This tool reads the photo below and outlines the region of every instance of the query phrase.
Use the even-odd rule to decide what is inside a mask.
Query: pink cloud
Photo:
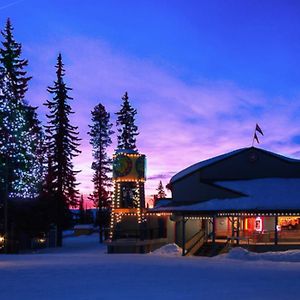
[[[79,126],[82,141],[81,149],[83,153],[75,161],[76,168],[82,170],[77,179],[81,183],[81,191],[87,195],[92,189],[91,181],[92,173],[91,167],[92,157],[87,133],[90,122],[90,112],[97,103],[102,102],[111,113],[112,120],[116,121],[114,113],[119,110],[123,93],[128,90],[131,104],[138,109],[137,122],[139,128],[138,149],[147,155],[148,164],[147,168],[149,179],[146,185],[148,195],[155,193],[159,180],[160,174],[173,174],[190,165],[199,161],[237,148],[250,146],[255,123],[259,123],[266,135],[261,140],[263,148],[288,155],[299,151],[299,145],[291,143],[291,137],[298,134],[300,130],[300,119],[295,117],[300,110],[300,96],[294,99],[276,98],[269,98],[261,91],[247,90],[237,86],[232,82],[201,82],[197,84],[189,84],[176,77],[170,70],[151,62],[128,56],[119,50],[112,49],[101,41],[79,37],[57,41],[44,46],[30,45],[25,48],[25,55],[32,56],[30,62],[33,78],[28,96],[32,104],[39,105],[41,114],[46,111],[41,105],[47,96],[46,86],[51,85],[54,79],[54,66],[57,54],[61,50],[65,62],[66,74],[66,82],[74,89],[70,94],[74,99],[72,106],[75,113],[72,119],[73,124]],[[163,183],[167,185],[169,178],[163,177]],[[110,152],[116,147],[116,137]]]

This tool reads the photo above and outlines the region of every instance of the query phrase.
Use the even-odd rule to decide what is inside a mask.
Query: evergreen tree
[[[166,198],[166,194],[163,186],[162,181],[160,181],[158,186],[157,191],[158,191],[157,196],[156,198],[159,199]]]
[[[48,100],[45,104],[50,109],[50,114],[47,115],[48,121],[46,128],[46,138],[47,154],[49,159],[48,164],[47,177],[47,181],[50,186],[46,185],[45,189],[46,193],[50,194],[55,203],[55,222],[57,226],[58,235],[57,240],[57,246],[62,246],[62,238],[61,234],[66,220],[64,217],[70,206],[77,206],[79,194],[76,181],[76,174],[80,171],[74,171],[73,166],[72,159],[77,156],[81,151],[77,149],[79,148],[78,127],[70,125],[69,115],[73,113],[68,102],[73,99],[67,95],[71,88],[67,87],[64,81],[65,71],[63,67],[62,57],[59,53],[56,66],[56,73],[57,77],[54,83],[53,87],[48,87],[47,91],[52,95],[52,101]]]
[[[0,197],[2,204],[2,210],[1,214],[4,220],[4,230],[8,240],[12,239],[8,236],[8,232],[13,232],[9,225],[14,217],[14,225],[16,226],[17,205],[14,209],[12,200],[20,200],[37,198],[40,188],[43,176],[43,171],[40,152],[42,141],[42,130],[35,111],[36,109],[27,104],[25,100],[25,94],[27,90],[28,82],[31,78],[26,75],[25,67],[28,65],[28,61],[20,58],[22,50],[21,45],[14,40],[13,33],[13,28],[8,18],[5,28],[1,33],[4,40],[0,49]]]
[[[94,160],[92,164],[92,168],[94,171],[94,175],[92,180],[94,184],[94,190],[90,198],[91,198],[98,209],[98,222],[100,230],[100,241],[102,243],[104,226],[106,226],[107,214],[109,214],[110,202],[110,194],[109,189],[111,186],[111,179],[108,174],[112,171],[111,166],[112,162],[107,153],[107,148],[112,144],[111,135],[115,132],[111,131],[112,125],[110,122],[110,115],[102,104],[98,104],[92,112],[92,119],[93,125],[88,127],[92,128],[88,134],[91,136],[90,143],[93,147],[93,154]]]
[[[28,61],[20,58],[22,49],[21,44],[15,41],[12,32],[13,32],[13,28],[11,24],[10,19],[8,19],[5,28],[1,33],[5,40],[2,42],[3,48],[0,49],[0,62],[5,73],[6,79],[10,82],[11,90],[13,94],[15,99],[20,101],[24,99],[25,94],[28,88],[28,82],[32,77],[26,77],[27,72],[23,69],[28,65]]]
[[[32,190],[32,195],[33,193],[37,196],[40,195],[42,189],[42,185],[44,181],[46,168],[45,167],[46,158],[45,147],[45,138],[41,123],[38,118],[36,111],[37,107],[33,107],[28,105],[26,109],[27,133],[28,132],[30,136],[30,144],[29,149],[31,150],[30,163],[28,166],[27,175],[27,185],[31,182]]]
[[[24,99],[27,88],[27,84],[31,77],[27,77],[24,69],[28,64],[27,60],[21,59],[21,45],[15,41],[12,33],[13,29],[9,19],[8,18],[5,28],[1,33],[4,39],[0,53],[0,129],[1,133],[0,138],[0,163],[2,172],[1,183],[6,182],[8,195],[9,198],[35,198],[38,194],[38,185],[41,181],[41,177],[42,168],[40,162],[37,158],[42,140],[42,131],[36,115],[35,109],[27,104]],[[7,180],[4,179],[4,172]]]
[[[135,124],[135,116],[137,112],[130,104],[127,92],[126,91],[122,98],[123,102],[120,111],[116,113],[117,117],[117,121],[116,123],[118,130],[119,135],[117,136],[118,140],[117,148],[121,150],[132,150],[133,152],[137,152],[136,141],[136,137],[139,133],[138,132],[138,128]],[[131,182],[126,183],[122,184],[122,205],[125,207],[137,207],[137,201],[140,201],[137,198],[137,188],[135,183]]]
[[[117,122],[116,122],[118,129],[119,134],[118,137],[118,149],[137,150],[136,145],[136,139],[135,137],[139,134],[138,132],[138,128],[135,124],[135,116],[137,112],[134,108],[132,108],[129,102],[129,100],[127,92],[126,91],[123,97],[122,96],[123,103],[120,111],[115,114],[119,117],[117,117]]]

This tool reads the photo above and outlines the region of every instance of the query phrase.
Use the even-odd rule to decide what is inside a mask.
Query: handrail
[[[196,238],[197,238],[196,241],[189,247],[188,248],[184,254],[184,256],[191,254],[195,254],[193,253],[192,253],[196,245],[201,242],[202,239],[203,241],[202,245],[203,244],[205,239],[204,238],[206,235],[205,231],[202,229],[199,230],[199,231],[194,234],[186,244],[190,243]],[[198,238],[196,237],[200,234],[202,234]]]
[[[231,238],[227,238],[227,240],[223,248],[220,252],[220,254],[223,253],[225,253],[228,248],[230,248],[232,239]]]
[[[227,238],[231,240],[232,242],[235,241],[239,240],[240,241],[240,245],[244,245],[246,244],[247,246],[254,245],[264,245],[262,244],[269,245],[275,243],[277,237],[277,243],[284,244],[285,242],[290,243],[295,241],[295,242],[299,243],[300,230],[296,229],[292,229],[294,230],[285,230],[277,231],[277,236],[275,230],[271,230],[259,232],[245,232],[238,237],[236,236],[228,236]]]
[[[202,232],[205,233],[203,230],[204,229],[199,229],[189,240],[186,244],[188,243],[198,235],[198,234]]]

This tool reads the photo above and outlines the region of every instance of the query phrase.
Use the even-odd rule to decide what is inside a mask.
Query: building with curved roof
[[[195,164],[181,171],[172,177],[169,185],[172,192],[172,199],[154,210],[172,213],[172,218],[176,224],[175,241],[183,247],[184,254],[188,250],[187,243],[194,244],[191,240],[199,242],[198,246],[209,240],[214,243],[219,240],[233,244],[243,244],[259,246],[267,246],[274,245],[279,249],[278,245],[289,245],[289,247],[300,245],[300,160],[287,157],[255,147],[249,147],[236,150]]]

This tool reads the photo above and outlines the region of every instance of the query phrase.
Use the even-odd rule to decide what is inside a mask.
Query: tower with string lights
[[[145,175],[146,165],[146,159],[145,155],[141,154],[134,150],[129,150],[121,149],[116,151],[113,157],[113,172],[114,192],[114,196],[112,204],[112,208],[110,230],[110,240],[114,240],[122,238],[128,238],[132,237],[137,238],[142,238],[143,232],[143,224],[145,221],[145,191],[144,184],[146,179]]]

